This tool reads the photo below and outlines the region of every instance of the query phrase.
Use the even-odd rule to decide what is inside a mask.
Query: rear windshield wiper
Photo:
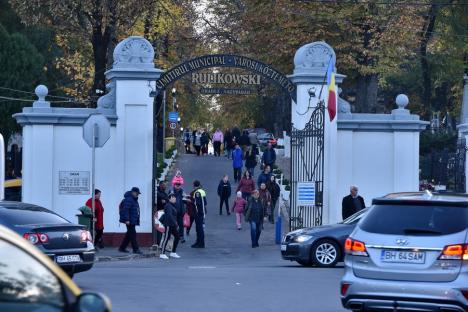
[[[424,234],[441,235],[442,233],[442,232],[434,230],[428,229],[421,229],[413,228],[409,228],[403,230],[405,234]]]

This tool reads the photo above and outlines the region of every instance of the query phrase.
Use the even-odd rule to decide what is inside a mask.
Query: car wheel
[[[312,261],[316,266],[323,267],[334,267],[337,263],[339,261],[341,252],[338,244],[333,241],[328,239],[324,239],[317,242],[312,246],[311,251],[311,257]]]
[[[303,266],[308,267],[312,266],[312,262],[308,261],[301,260],[297,260],[297,263],[301,264]]]

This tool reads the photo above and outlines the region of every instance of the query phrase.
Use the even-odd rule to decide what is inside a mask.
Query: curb
[[[95,258],[95,262],[100,262],[121,261],[126,261],[139,259],[152,258],[159,257],[159,251],[153,249],[148,252],[141,255],[137,254],[131,254],[112,256],[96,256]]]

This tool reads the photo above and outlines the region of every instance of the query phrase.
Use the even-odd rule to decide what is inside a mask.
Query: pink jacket
[[[184,184],[184,180],[182,176],[174,176],[172,180],[172,185],[174,186],[176,186],[174,185],[178,183],[182,185]]]
[[[236,198],[233,205],[232,210],[234,212],[239,213],[243,213],[245,209],[247,202],[245,199],[236,197]]]

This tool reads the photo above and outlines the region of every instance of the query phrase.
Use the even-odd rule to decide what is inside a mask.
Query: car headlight
[[[310,235],[300,235],[294,238],[295,243],[296,242],[300,242],[299,243],[305,242],[312,238],[312,236]]]

